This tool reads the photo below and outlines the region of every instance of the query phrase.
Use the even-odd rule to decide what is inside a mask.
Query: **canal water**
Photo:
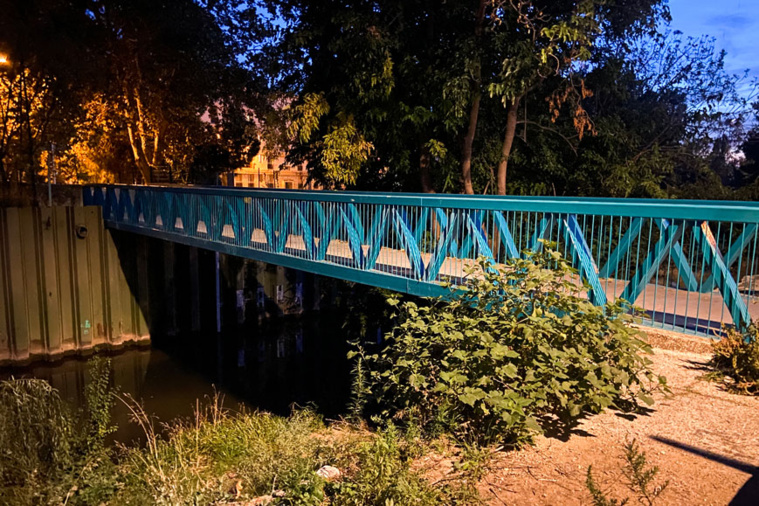
[[[294,406],[311,406],[328,419],[344,414],[350,395],[350,365],[347,359],[349,348],[346,332],[341,325],[342,318],[325,314],[282,320],[231,333],[189,336],[155,337],[151,346],[135,347],[105,354],[111,358],[113,385],[119,393],[129,395],[142,403],[146,411],[163,423],[179,417],[191,417],[198,400],[208,402],[216,391],[224,395],[224,405],[232,410],[242,406],[287,415]],[[34,377],[48,380],[75,408],[84,406],[84,389],[88,376],[87,359],[72,357],[50,363],[35,363],[30,366],[0,368],[0,379],[11,377]],[[127,407],[118,401],[112,414],[119,430],[113,435],[114,440],[126,443],[142,439],[141,431],[130,419]]]

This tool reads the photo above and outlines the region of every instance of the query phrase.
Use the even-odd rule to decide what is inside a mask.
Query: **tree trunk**
[[[470,114],[468,130],[463,142],[462,151],[462,162],[461,167],[463,184],[464,188],[464,193],[469,194],[474,194],[471,176],[472,147],[477,125],[478,115],[481,96],[478,91],[473,100]]]
[[[473,194],[474,192],[472,184],[471,173],[472,147],[475,136],[478,118],[481,96],[480,88],[481,84],[481,74],[480,63],[478,60],[475,65],[476,70],[474,78],[472,83],[475,89],[473,96],[469,119],[469,123],[467,133],[463,140],[461,168],[463,186],[465,194]],[[488,0],[480,0],[476,16],[475,29],[474,31],[478,43],[481,36],[484,23],[484,18],[485,10]]]
[[[127,124],[127,131],[134,160],[137,167],[144,181],[144,184],[149,185],[151,182],[151,168],[145,159],[143,154],[141,154],[135,138],[133,129],[131,124]]]
[[[497,173],[497,195],[506,195],[506,187],[508,163],[515,136],[517,123],[517,115],[520,99],[516,98],[507,105],[507,113],[506,128],[501,152],[501,156],[498,164]]]
[[[420,172],[420,181],[423,193],[435,193],[431,180],[430,173],[430,156],[429,149],[422,145],[419,164]]]
[[[423,143],[421,143],[420,150],[420,158],[419,163],[421,188],[423,193],[435,193],[430,174],[431,156],[428,147]],[[435,20],[434,15],[435,11],[433,7],[433,0],[426,0],[425,5],[425,9],[428,13],[425,27],[427,44],[431,46],[435,43],[435,32],[434,28]]]

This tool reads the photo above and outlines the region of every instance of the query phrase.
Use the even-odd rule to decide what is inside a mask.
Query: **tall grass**
[[[110,361],[97,358],[90,362],[88,383],[85,389],[86,408],[78,413],[63,401],[58,392],[45,381],[37,379],[11,379],[0,383],[0,486],[0,504],[98,504],[111,495],[116,488],[115,469],[110,452],[104,445],[105,436],[112,431],[110,410],[113,403],[110,384]]]
[[[194,418],[161,424],[130,396],[117,396],[131,411],[133,421],[145,432],[144,444],[107,446],[104,438],[112,429],[110,413],[114,401],[107,362],[95,361],[91,368],[91,378],[86,389],[87,407],[81,414],[69,408],[45,381],[14,379],[0,383],[0,488],[0,504],[27,505],[49,504],[84,505],[176,505],[221,504],[256,500],[265,504],[331,505],[405,505],[462,504],[467,502],[454,487],[434,486],[411,470],[412,457],[418,456],[419,440],[415,435],[399,433],[392,424],[374,433],[347,423],[327,425],[311,410],[295,410],[288,418],[257,411],[226,409],[219,394],[203,405],[197,401]],[[343,474],[337,481],[327,482],[315,472],[325,465],[337,466]]]
[[[72,414],[54,389],[45,381],[33,379],[14,379],[0,383],[0,468],[0,504],[28,504],[44,501],[49,494],[58,494],[75,460],[75,432]]]
[[[129,503],[182,504],[204,504],[228,500],[263,496],[280,489],[290,491],[320,487],[315,473],[319,443],[312,435],[324,427],[318,417],[309,411],[296,412],[288,419],[261,412],[233,412],[222,407],[222,398],[216,395],[208,406],[197,407],[192,421],[177,421],[165,426],[165,436],[160,436],[152,420],[139,404],[128,398],[123,399],[131,411],[134,421],[140,425],[145,433],[147,443],[144,448],[123,448],[122,471],[128,478],[117,502]]]

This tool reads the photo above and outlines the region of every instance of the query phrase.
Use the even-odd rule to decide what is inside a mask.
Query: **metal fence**
[[[482,255],[501,263],[541,248],[544,240],[551,241],[577,267],[579,278],[589,285],[588,297],[597,305],[622,298],[645,310],[643,323],[658,327],[712,336],[720,333],[722,324],[745,328],[759,312],[756,302],[757,291],[759,204],[738,202],[541,197],[505,197],[426,194],[229,189],[216,187],[136,187],[104,185],[84,188],[84,204],[104,206],[103,216],[108,226],[330,276],[424,296],[442,294],[441,282],[461,279],[467,267]]]

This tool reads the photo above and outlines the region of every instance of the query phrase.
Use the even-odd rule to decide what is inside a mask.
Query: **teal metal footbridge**
[[[551,241],[577,268],[577,282],[588,285],[587,297],[598,306],[621,298],[643,309],[643,324],[670,330],[712,336],[720,335],[723,325],[745,328],[759,316],[759,253],[758,247],[759,203],[745,202],[541,197],[238,189],[219,187],[172,187],[97,185],[84,187],[84,204],[101,206],[107,227],[350,281],[422,296],[436,296],[447,292],[442,283],[459,283],[478,257],[486,257],[499,264],[543,248],[544,241]]]

